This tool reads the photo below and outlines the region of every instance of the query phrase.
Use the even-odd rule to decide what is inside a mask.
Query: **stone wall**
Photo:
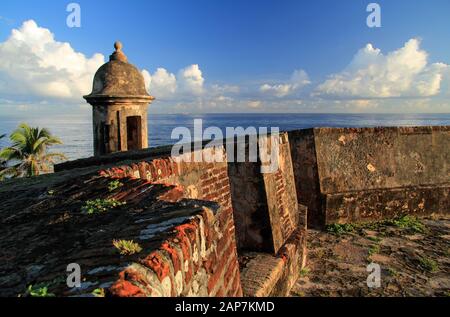
[[[189,296],[242,296],[240,276],[235,238],[235,232],[225,152],[221,149],[223,163],[200,163],[177,161],[170,157],[138,162],[108,169],[101,171],[101,175],[118,179],[131,177],[144,179],[152,183],[174,187],[161,198],[168,201],[177,201],[183,198],[212,201],[216,202],[221,206],[215,217],[210,213],[205,212],[193,220],[175,228],[177,235],[173,238],[164,242],[159,250],[155,250],[147,256],[148,266],[158,275],[158,280],[148,280],[147,275],[147,269],[137,265],[128,268],[120,274],[120,279],[112,288],[112,293],[119,296],[125,296],[148,295],[148,288],[156,295],[168,295],[164,290],[169,285],[177,285],[169,295],[173,296],[183,294]],[[139,289],[134,282],[139,281],[147,289]],[[194,158],[195,152],[189,154]]]
[[[449,167],[450,157],[450,127],[393,127],[391,128],[319,128],[290,132],[298,197],[300,202],[308,206],[310,225],[322,225],[336,222],[369,221],[396,216],[407,213],[420,215],[441,212],[448,212],[450,208],[448,199],[450,179]]]

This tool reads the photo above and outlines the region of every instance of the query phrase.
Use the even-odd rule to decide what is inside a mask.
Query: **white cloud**
[[[175,76],[173,73],[169,73],[166,69],[162,68],[158,68],[153,74],[150,74],[145,68],[142,72],[145,81],[146,87],[150,94],[154,95],[158,97],[158,99],[162,99],[169,98],[175,94],[177,87],[177,81]]]
[[[146,85],[147,90],[158,99],[162,99],[175,100],[192,96],[194,97],[202,95],[205,91],[203,74],[198,65],[199,64],[192,64],[178,71],[177,77],[175,74],[171,73],[164,68],[159,68],[152,74],[148,71],[144,69],[142,72]],[[219,93],[227,91],[228,87],[223,87],[216,85],[210,90]]]
[[[401,48],[385,55],[382,54],[380,49],[376,49],[370,44],[359,50],[345,70],[340,73],[331,75],[328,80],[318,86],[315,93],[316,95],[340,98],[357,98],[361,99],[370,98],[415,97],[427,97],[434,96],[440,93],[444,73],[448,73],[449,65],[441,63],[428,64],[428,53],[420,49],[420,41],[416,39],[411,39]]]
[[[295,70],[290,79],[287,83],[271,85],[268,84],[264,84],[260,87],[260,91],[264,93],[268,93],[277,97],[284,97],[292,94],[300,89],[305,86],[311,83],[307,74],[304,70]]]
[[[83,54],[75,51],[69,43],[56,41],[50,30],[38,26],[34,20],[24,21],[20,29],[13,29],[9,38],[4,42],[0,44],[0,92],[5,95],[25,95],[30,98],[37,97],[63,98],[80,100],[81,96],[91,91],[93,77],[96,71],[104,62],[104,56],[100,54],[95,54],[89,59]]]
[[[180,86],[181,91],[184,92],[191,93],[196,95],[200,95],[203,93],[203,89],[204,79],[202,75],[202,71],[200,69],[198,64],[193,64],[179,71],[178,78]]]
[[[247,85],[238,86],[227,83],[206,85],[203,73],[198,64],[189,65],[179,70],[170,70],[160,67],[152,72],[143,69],[142,73],[149,93],[157,98],[151,109],[166,112],[180,111],[187,112],[232,112],[247,111],[262,112],[317,111],[385,111],[439,111],[444,112],[449,110],[450,84],[450,66],[443,63],[429,63],[427,53],[420,48],[420,40],[412,39],[399,49],[383,55],[381,51],[369,44],[357,52],[350,63],[342,72],[332,75],[325,81],[316,87],[312,96],[309,89],[302,89],[312,83],[304,70],[295,70],[290,78],[283,82],[270,82],[260,85],[250,80]],[[83,105],[83,110],[90,107],[80,98],[91,91],[93,75],[104,62],[104,56],[96,53],[90,57],[74,50],[69,43],[56,41],[50,30],[38,26],[32,19],[23,23],[20,28],[12,30],[9,38],[0,44],[0,107],[26,111],[33,109],[41,110],[52,105],[77,102]],[[60,102],[59,98],[64,98],[64,103]]]

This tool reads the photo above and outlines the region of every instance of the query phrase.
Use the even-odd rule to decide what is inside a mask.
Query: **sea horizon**
[[[369,113],[269,113],[265,114],[257,113],[216,113],[194,114],[157,114],[149,113],[148,118],[148,129],[149,147],[154,147],[173,144],[179,140],[171,138],[172,130],[177,127],[186,127],[193,131],[194,119],[202,119],[203,129],[210,126],[218,127],[224,132],[226,127],[253,127],[257,128],[262,127],[277,127],[282,131],[319,127],[367,127],[400,126],[435,126],[450,125],[450,113]],[[46,116],[25,115],[21,116],[0,116],[0,134],[8,135],[22,122],[48,129],[62,140],[63,144],[52,147],[52,151],[62,152],[71,160],[93,156],[92,113],[85,113],[65,115],[61,114]],[[0,147],[8,145],[8,137],[0,140]]]

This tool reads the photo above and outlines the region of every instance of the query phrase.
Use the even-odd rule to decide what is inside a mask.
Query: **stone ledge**
[[[407,214],[419,216],[426,216],[434,213],[439,214],[445,214],[450,212],[450,184],[438,184],[440,185],[417,186],[413,186],[397,188],[389,188],[347,192],[328,194],[324,195],[324,210],[326,214],[326,224],[376,221],[387,218],[391,218]]]
[[[280,250],[276,256],[265,253],[248,252],[243,254],[240,259],[247,258],[247,262],[241,272],[241,283],[243,291],[243,295],[247,297],[268,297],[287,296],[297,280],[300,270],[305,267],[306,263],[307,249],[307,243],[306,239],[307,231],[303,228],[298,228],[290,237]]]
[[[258,253],[252,252],[243,254],[243,256],[247,256],[252,258],[247,264],[247,266],[241,271],[241,280],[244,296],[253,297],[266,297],[270,295],[273,289],[281,277],[283,272],[284,262],[281,258],[277,258],[272,255],[264,253]]]

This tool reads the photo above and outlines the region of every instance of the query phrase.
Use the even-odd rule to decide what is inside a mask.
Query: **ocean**
[[[186,127],[193,131],[194,119],[203,119],[203,129],[209,126],[217,126],[225,132],[226,127],[266,127],[279,127],[280,131],[284,131],[314,127],[362,127],[385,126],[410,126],[433,125],[450,125],[450,113],[446,114],[200,114],[191,115],[181,114],[149,114],[148,118],[149,122],[149,145],[152,147],[176,143],[179,139],[171,139],[172,130],[176,127]],[[55,135],[61,138],[64,144],[52,147],[52,150],[64,153],[70,160],[93,156],[92,123],[91,115],[58,115],[50,117],[4,117],[0,116],[0,134],[10,134],[20,122],[25,122],[33,126],[46,127]],[[0,143],[0,147],[7,145],[9,141],[5,137]]]

